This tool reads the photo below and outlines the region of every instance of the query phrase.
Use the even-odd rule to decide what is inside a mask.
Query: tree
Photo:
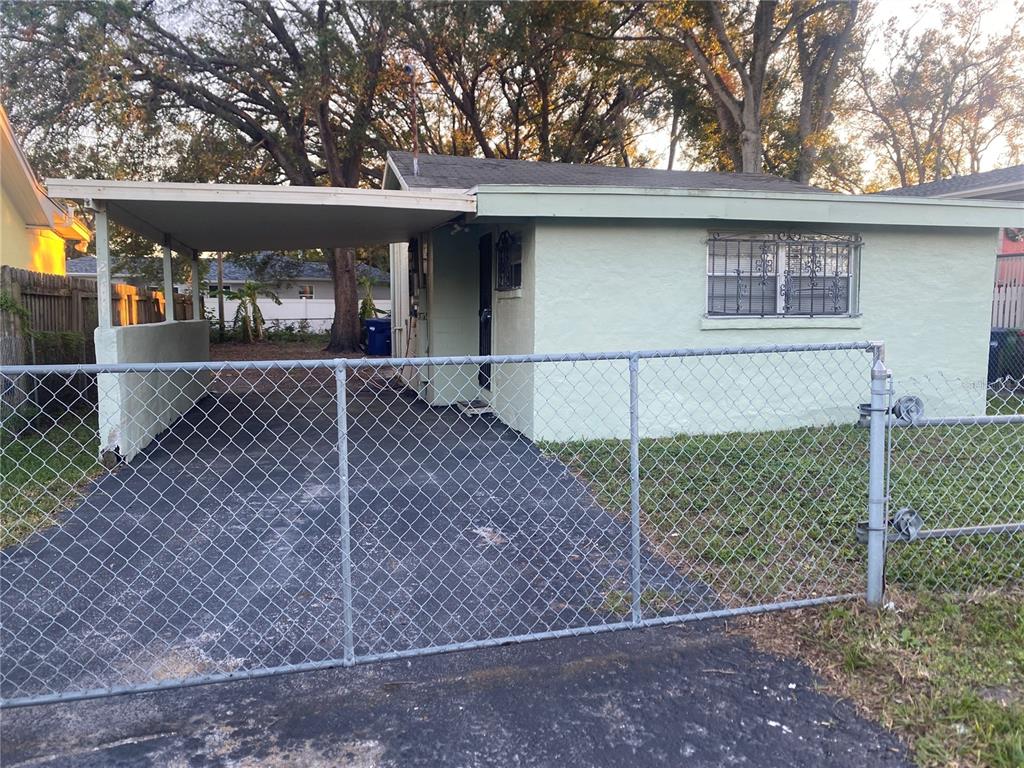
[[[131,126],[138,115],[149,115],[152,123],[203,116],[223,128],[220,139],[243,147],[269,161],[276,181],[300,185],[357,186],[367,174],[366,159],[375,148],[378,95],[389,77],[387,56],[397,7],[386,2],[271,2],[267,0],[234,0],[224,3],[202,0],[185,4],[147,0],[110,2],[87,1],[5,5],[4,35],[13,50],[4,56],[5,72],[28,61],[47,61],[51,70],[73,70],[77,74],[57,81],[54,103],[85,109],[103,104]],[[356,350],[359,338],[354,249],[344,248],[325,253],[334,281],[335,313],[328,350]]]
[[[863,105],[859,112],[867,143],[876,150],[881,170],[872,181],[875,187],[905,186],[941,179],[953,174],[979,173],[983,156],[1003,141],[1007,161],[1019,163],[1024,146],[1024,66],[1020,54],[1020,32],[1024,26],[1024,5],[1018,4],[1015,17],[997,33],[986,33],[982,23],[992,4],[981,0],[966,2],[943,0],[928,6],[938,14],[938,27],[901,29],[891,19],[882,31],[881,66],[862,65],[858,71],[858,83]]]
[[[234,328],[240,331],[242,340],[245,344],[263,340],[264,336],[265,321],[263,313],[258,304],[258,299],[262,296],[270,299],[276,304],[282,304],[279,298],[267,285],[254,281],[247,281],[236,291],[225,292],[227,298],[238,301],[234,322]]]
[[[437,114],[423,116],[428,129],[427,146],[460,154],[570,162],[608,162],[627,165],[644,160],[638,152],[636,140],[649,113],[645,102],[657,86],[647,72],[619,59],[616,43],[606,31],[615,31],[623,11],[614,4],[553,2],[546,0],[524,3],[490,2],[453,2],[447,0],[407,4],[403,9],[400,40],[424,71],[427,102]],[[450,141],[444,139],[444,127],[449,126]]]
[[[791,0],[786,4],[773,0],[745,0],[729,3],[690,1],[670,4],[652,3],[638,19],[636,31],[621,36],[626,41],[654,44],[647,58],[660,58],[659,70],[668,73],[677,94],[697,77],[703,90],[703,101],[690,114],[689,133],[702,147],[705,156],[718,154],[718,168],[759,174],[765,167],[766,124],[782,121],[792,112],[784,69],[793,60],[797,66],[795,88],[798,94],[793,132],[797,149],[795,160],[787,174],[806,183],[812,175],[824,133],[829,125],[832,104],[846,55],[850,51],[859,8],[858,0]]]

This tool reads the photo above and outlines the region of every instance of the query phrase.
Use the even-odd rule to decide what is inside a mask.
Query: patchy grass
[[[801,658],[824,677],[830,692],[853,700],[863,712],[896,732],[911,745],[915,759],[921,766],[971,766],[1001,768],[1024,765],[1024,591],[1015,591],[967,596],[915,596],[895,592],[890,610],[876,611],[858,603],[745,618],[731,625],[763,650]]]
[[[658,590],[651,588],[641,590],[640,597],[640,604],[642,612],[647,615],[675,613],[679,608],[679,597],[669,590]],[[629,616],[632,610],[632,594],[627,590],[613,588],[606,591],[600,609],[607,613],[623,618]]]
[[[103,468],[98,459],[97,419],[94,412],[83,413],[72,411],[55,421],[47,420],[45,416],[38,417],[45,425],[13,437],[5,433],[0,446],[0,550],[21,541],[35,531],[53,525],[57,514],[78,498],[81,487],[87,480],[101,473]]]
[[[642,524],[648,540],[662,557],[713,588],[726,603],[734,605],[860,591],[864,586],[865,548],[855,541],[855,523],[866,518],[868,431],[850,425],[766,432],[684,436],[641,440],[640,457]],[[1024,424],[893,430],[892,479],[893,510],[906,505],[920,512],[928,528],[1024,520]],[[972,589],[980,585],[1019,582],[1024,578],[1024,534],[896,543],[890,549],[888,581],[907,587]],[[542,448],[568,465],[589,486],[597,501],[623,517],[629,510],[628,442],[617,440],[546,443]]]

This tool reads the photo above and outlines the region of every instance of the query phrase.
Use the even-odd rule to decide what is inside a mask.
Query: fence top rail
[[[319,368],[381,368],[411,366],[454,365],[471,365],[513,363],[589,362],[637,359],[650,359],[853,350],[882,350],[884,342],[861,341],[856,342],[692,348],[603,352],[552,353],[385,358],[359,358],[241,361],[208,361],[145,363],[40,365],[14,365],[0,366],[0,375],[11,376],[26,374],[127,373],[242,370],[264,370],[284,368],[314,369]]]

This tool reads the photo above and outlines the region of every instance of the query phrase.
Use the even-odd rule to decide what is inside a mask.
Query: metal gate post
[[[886,403],[887,387],[889,373],[882,358],[882,347],[876,345],[871,372],[871,388],[869,450],[868,513],[867,604],[878,607],[882,602],[884,587],[885,548],[887,499],[885,489],[885,455],[887,411]]]
[[[343,662],[345,666],[352,666],[355,662],[354,653],[352,591],[351,544],[349,495],[348,427],[347,410],[347,375],[346,360],[336,358],[335,365],[337,420],[338,436],[337,440],[339,485],[338,509],[341,532],[343,632]]]
[[[640,551],[640,491],[639,458],[638,375],[639,357],[634,354],[629,357],[629,397],[630,431],[630,545],[631,555],[630,580],[632,623],[638,626],[642,620],[641,599]]]

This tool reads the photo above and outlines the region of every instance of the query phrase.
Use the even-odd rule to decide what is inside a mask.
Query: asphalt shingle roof
[[[95,276],[96,272],[96,257],[92,256],[81,256],[66,260],[66,270],[67,274],[72,276],[81,275]]]
[[[412,153],[393,151],[388,154],[409,188],[444,188],[466,190],[478,185],[499,184],[551,186],[603,186],[672,189],[706,189],[778,192],[826,192],[820,189],[779,177],[766,174],[700,172],[543,162],[502,159],[491,159],[437,155],[419,155],[419,175],[413,176]]]
[[[959,193],[968,193],[990,187],[1016,183],[1024,185],[1024,164],[965,176],[956,176],[938,181],[887,190],[877,193],[883,195],[924,197],[942,195],[953,195]]]

